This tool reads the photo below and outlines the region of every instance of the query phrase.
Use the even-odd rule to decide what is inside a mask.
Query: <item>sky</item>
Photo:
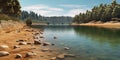
[[[32,11],[43,16],[69,16],[73,17],[78,14],[80,13],[84,13],[87,11],[85,10],[90,10],[94,7],[92,6],[97,6],[102,3],[104,4],[107,3],[108,4],[112,2],[112,0],[20,0],[21,8],[22,6],[21,10],[30,11]],[[117,0],[118,3],[120,3],[120,0]]]

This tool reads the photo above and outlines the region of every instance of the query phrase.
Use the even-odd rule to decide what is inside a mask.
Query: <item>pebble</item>
[[[53,57],[49,60],[56,60],[58,58],[55,57]]]
[[[44,41],[43,46],[47,46],[51,44],[47,42],[45,42]]]
[[[16,45],[12,47],[15,48],[13,49],[19,48],[21,47]]]
[[[0,49],[8,49],[9,47],[10,46],[4,45],[0,45]]]
[[[61,54],[57,56],[57,59],[64,59],[65,58],[64,54]]]
[[[34,40],[34,44],[37,45],[41,44],[41,41],[39,40]]]
[[[34,52],[27,52],[26,55],[26,57],[36,56],[38,54]]]
[[[19,45],[27,45],[27,43],[25,42],[20,42]]]
[[[47,48],[40,50],[44,52],[49,51],[49,49]]]
[[[14,58],[22,58],[22,55],[20,54],[16,54],[16,57]]]
[[[64,50],[70,50],[70,48],[66,47],[64,47]]]

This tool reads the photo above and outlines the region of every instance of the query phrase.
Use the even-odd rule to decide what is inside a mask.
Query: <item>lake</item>
[[[101,28],[93,27],[77,26],[32,26],[36,28],[44,29],[44,35],[46,40],[50,42],[55,44],[55,46],[51,46],[53,47],[51,48],[58,49],[59,52],[67,52],[73,54],[74,54],[77,56],[73,58],[71,57],[72,58],[67,58],[64,60],[120,60],[120,30],[113,29],[109,29]],[[71,49],[69,50],[64,50],[64,47],[68,47]],[[58,37],[56,38],[58,39],[53,39],[54,36]]]

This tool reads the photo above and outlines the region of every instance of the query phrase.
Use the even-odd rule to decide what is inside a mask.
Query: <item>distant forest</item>
[[[39,22],[43,22],[49,24],[71,24],[73,20],[73,18],[68,16],[59,16],[47,17],[39,15],[36,13],[32,11],[28,12],[29,11],[22,11],[21,14],[20,19],[22,20],[31,19],[33,21]]]
[[[120,21],[120,4],[117,3],[116,0],[113,0],[111,4],[101,4],[98,6],[94,6],[91,11],[87,10],[86,13],[80,13],[80,14],[75,16],[74,18],[74,22],[77,23],[87,23],[92,21],[96,22],[97,21],[105,22],[110,21]]]

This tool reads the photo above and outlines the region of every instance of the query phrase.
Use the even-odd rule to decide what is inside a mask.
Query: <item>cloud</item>
[[[44,16],[53,16],[53,14],[57,15],[60,15],[56,12],[60,12],[65,11],[61,8],[58,8],[45,5],[41,4],[37,5],[35,5],[23,7],[22,10],[28,11],[32,11],[36,13],[40,14]],[[55,14],[55,13],[56,13],[57,14]]]
[[[45,16],[70,16],[74,17],[76,15],[80,13],[85,13],[86,9],[87,10],[89,9],[85,7],[83,8],[79,8],[83,6],[84,5],[67,5],[69,4],[63,5],[57,5],[60,6],[64,6],[60,8],[46,5],[42,4],[37,4],[39,5],[34,5],[23,7],[22,10],[28,11],[32,11],[38,14]],[[70,9],[65,9],[68,8]],[[65,7],[67,8],[64,8]]]
[[[62,4],[58,6],[60,6],[70,8],[82,8],[86,7],[86,5],[82,5],[70,4]]]
[[[74,16],[79,14],[80,13],[85,13],[87,11],[83,9],[73,9],[69,11],[66,15],[66,16],[70,16],[74,17]]]

